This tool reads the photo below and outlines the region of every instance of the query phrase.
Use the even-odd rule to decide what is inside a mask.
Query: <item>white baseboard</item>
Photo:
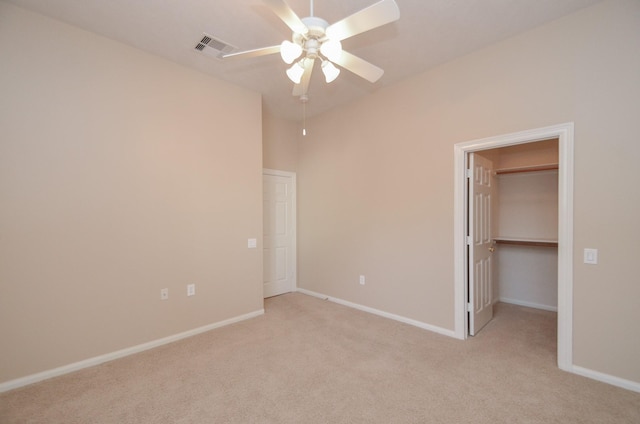
[[[401,322],[444,335],[456,338],[454,331],[435,326],[411,319],[382,311],[358,304],[305,289],[297,288],[297,292],[322,299],[394,320]],[[599,381],[619,387],[636,392],[640,392],[640,383],[624,379],[577,366],[572,366],[566,371]],[[500,301],[507,303],[513,303],[518,305],[554,311],[557,311],[557,308],[523,302],[500,299]]]
[[[297,288],[297,292],[329,301],[376,315],[397,321],[450,337],[457,338],[454,331],[429,324],[401,316],[376,309],[341,299],[325,295],[305,289]]]
[[[636,392],[640,392],[640,383],[624,379],[607,374],[585,368],[579,366],[571,365],[565,371],[595,380]],[[506,298],[499,298],[500,302],[508,303],[533,308],[557,312],[557,307],[542,305]]]
[[[238,322],[259,316],[264,314],[264,308],[256,311],[204,326],[200,327],[167,337],[106,354],[35,374],[1,383],[0,384],[0,393],[48,379],[97,365],[167,344],[202,333]]]
[[[617,377],[607,374],[595,371],[589,369],[574,365],[570,371],[576,374],[625,389],[640,393],[640,382],[636,382]]]
[[[549,311],[557,312],[558,310],[557,306],[553,306],[545,305],[529,302],[522,301],[508,298],[500,297],[499,300],[500,302],[512,304],[538,309]]]

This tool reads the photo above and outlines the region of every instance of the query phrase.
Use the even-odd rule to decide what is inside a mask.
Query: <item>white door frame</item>
[[[460,143],[454,145],[454,292],[455,305],[454,332],[457,338],[466,339],[468,335],[467,298],[467,288],[465,272],[467,260],[465,231],[466,225],[466,173],[468,153],[472,152],[533,142],[554,138],[559,139],[558,244],[558,367],[566,371],[571,371],[573,367],[572,347],[573,339],[573,172],[574,154],[573,150],[574,128],[573,122]]]
[[[292,238],[292,263],[293,271],[292,292],[297,291],[297,178],[295,172],[285,171],[263,168],[263,177],[266,175],[290,178],[292,185],[292,200],[293,206],[291,215],[293,231]]]

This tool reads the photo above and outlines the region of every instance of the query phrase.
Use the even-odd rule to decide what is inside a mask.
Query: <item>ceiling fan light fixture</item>
[[[280,53],[283,61],[291,66],[286,70],[287,77],[295,83],[292,95],[297,96],[307,95],[315,60],[319,60],[327,83],[334,81],[343,68],[373,83],[379,80],[384,71],[380,68],[342,49],[341,41],[393,22],[399,19],[400,15],[396,0],[380,0],[330,25],[327,21],[313,14],[313,0],[310,0],[310,16],[301,19],[287,3],[288,0],[262,0],[292,32],[291,38],[278,45],[232,53],[223,54],[222,58],[241,57],[254,57]],[[340,70],[333,65],[338,63]]]
[[[297,44],[287,40],[286,40],[281,43],[280,49],[281,57],[285,63],[290,64],[301,55],[303,50],[301,46]]]
[[[296,84],[299,84],[304,73],[304,68],[302,65],[301,61],[299,61],[292,65],[286,72],[286,73],[290,80]]]
[[[334,64],[329,61],[323,61],[321,67],[327,83],[330,83],[336,79],[339,75],[340,74],[340,70],[334,66]]]
[[[320,52],[328,59],[332,61],[336,61],[340,59],[342,52],[342,46],[340,40],[332,40],[330,39],[324,42],[323,42],[320,48]]]

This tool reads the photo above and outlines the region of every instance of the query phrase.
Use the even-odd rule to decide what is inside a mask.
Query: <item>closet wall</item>
[[[496,149],[487,152],[487,156],[493,160],[496,171],[496,194],[493,205],[493,235],[496,242],[496,250],[494,254],[494,299],[499,301],[550,310],[557,310],[557,280],[558,186],[558,140],[543,141]]]

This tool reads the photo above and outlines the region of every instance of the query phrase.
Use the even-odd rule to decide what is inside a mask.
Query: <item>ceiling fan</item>
[[[306,101],[309,84],[315,61],[319,59],[326,82],[329,83],[336,79],[340,72],[334,63],[373,83],[377,81],[384,73],[382,69],[354,55],[342,50],[341,41],[399,19],[399,8],[394,0],[382,0],[330,25],[322,18],[313,16],[313,0],[310,0],[310,16],[301,19],[284,0],[262,0],[293,32],[291,41],[287,40],[278,45],[233,53],[223,55],[222,58],[242,57],[247,58],[279,53],[286,64],[293,64],[285,73],[294,83],[293,96],[300,96],[302,101]]]

